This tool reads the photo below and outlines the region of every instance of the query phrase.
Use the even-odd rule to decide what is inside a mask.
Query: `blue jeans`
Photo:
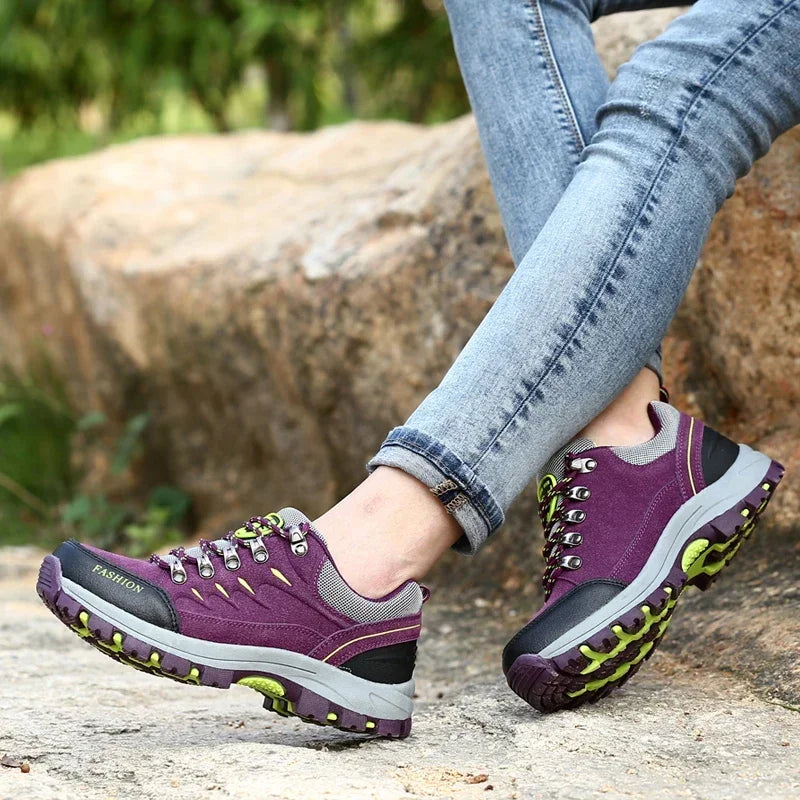
[[[658,38],[639,47],[610,86],[594,48],[590,22],[604,13],[672,4],[638,0],[448,0],[447,6],[459,61],[475,114],[491,178],[517,269],[447,374],[402,426],[392,430],[367,469],[388,465],[402,469],[431,487],[464,529],[458,548],[472,553],[503,523],[505,511],[551,455],[589,422],[648,364],[659,368],[653,357],[684,293],[715,213],[756,159],[764,155],[776,137],[800,121],[800,0],[699,0]]]

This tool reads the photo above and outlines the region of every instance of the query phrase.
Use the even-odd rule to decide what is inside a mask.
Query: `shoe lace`
[[[308,551],[307,535],[311,527],[306,521],[297,525],[287,525],[277,513],[271,513],[264,516],[253,516],[237,529],[228,531],[223,537],[213,540],[201,538],[196,546],[190,548],[176,547],[163,556],[156,554],[150,555],[150,561],[165,570],[169,570],[172,581],[177,584],[185,583],[187,579],[185,564],[193,562],[202,578],[211,579],[216,571],[214,557],[221,558],[226,569],[232,571],[239,569],[241,562],[238,550],[242,547],[249,549],[253,560],[258,563],[265,563],[270,555],[264,540],[270,536],[278,536],[287,541],[294,555],[302,558]]]
[[[545,567],[542,580],[546,600],[550,596],[558,575],[562,569],[573,570],[580,568],[582,561],[580,556],[564,554],[565,549],[579,545],[583,540],[583,535],[577,531],[567,530],[567,526],[578,525],[586,519],[586,512],[581,509],[571,508],[571,501],[583,502],[589,499],[591,492],[586,486],[573,485],[579,474],[593,471],[597,465],[596,459],[580,457],[573,453],[568,453],[564,456],[565,462],[564,476],[559,479],[551,474],[545,475],[540,481],[538,487],[538,513],[543,525],[545,541],[542,552],[545,562]]]

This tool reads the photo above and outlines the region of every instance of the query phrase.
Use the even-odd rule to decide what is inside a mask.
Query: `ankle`
[[[421,580],[441,556],[461,535],[460,527],[423,483],[400,470],[388,467],[380,467],[345,498],[312,523],[325,537],[332,557],[340,573],[354,590],[369,598],[383,597],[408,580]]]
[[[658,378],[652,370],[644,368],[604,411],[584,428],[580,435],[592,440],[597,446],[629,446],[641,444],[651,439],[656,434],[649,415],[649,405],[653,400],[658,400],[660,388]]]

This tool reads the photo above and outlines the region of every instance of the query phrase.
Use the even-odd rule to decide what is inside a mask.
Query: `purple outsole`
[[[404,738],[410,734],[412,719],[400,720],[382,719],[357,713],[279,675],[265,672],[225,670],[195,663],[164,650],[156,651],[154,647],[117,628],[97,614],[88,610],[63,590],[61,582],[61,564],[55,556],[47,555],[41,565],[37,583],[37,592],[44,603],[57,618],[104,654],[120,662],[157,676],[169,678],[180,682],[225,689],[243,678],[262,677],[276,681],[285,689],[282,697],[265,696],[264,707],[283,716],[295,716],[305,721],[346,731],[393,738]],[[121,634],[121,638],[114,639],[115,634]]]
[[[523,654],[514,661],[506,675],[510,688],[533,707],[544,713],[577,707],[587,702],[595,703],[626,682],[652,654],[662,638],[682,590],[691,584],[705,591],[716,579],[718,571],[711,575],[703,573],[691,577],[682,569],[682,555],[690,544],[699,539],[707,539],[710,545],[704,552],[713,550],[713,545],[728,545],[732,552],[721,551],[719,558],[726,566],[752,531],[783,475],[783,467],[773,460],[769,469],[756,488],[734,506],[696,531],[681,551],[666,578],[658,584],[645,600],[631,608],[613,623],[631,635],[645,629],[646,618],[641,607],[646,606],[664,625],[653,625],[614,656],[603,662],[602,667],[585,675],[582,671],[592,662],[579,648],[587,646],[597,653],[609,653],[619,645],[619,639],[609,626],[605,626],[586,639],[582,644],[551,658],[545,658],[535,654]]]

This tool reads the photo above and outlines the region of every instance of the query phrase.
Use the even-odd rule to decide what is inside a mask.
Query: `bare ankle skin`
[[[629,446],[643,443],[652,438],[655,432],[648,414],[648,406],[651,401],[659,399],[659,379],[653,371],[644,367],[630,384],[623,390],[611,404],[584,428],[580,435],[592,440],[597,446]]]
[[[337,568],[353,589],[366,597],[377,598],[382,597],[409,579],[420,580],[461,535],[461,527],[424,484],[401,470],[390,467],[381,466],[347,496],[313,523],[324,535]]]
[[[330,552],[340,572],[354,590],[367,597],[380,598],[410,579],[420,580],[461,535],[461,527],[424,484],[401,470],[381,466],[347,496],[313,523],[326,538]],[[648,403],[659,398],[659,381],[654,372],[645,367],[605,411],[592,421],[581,433],[599,446],[614,445],[620,446],[640,444],[652,438],[654,431],[647,412]]]

